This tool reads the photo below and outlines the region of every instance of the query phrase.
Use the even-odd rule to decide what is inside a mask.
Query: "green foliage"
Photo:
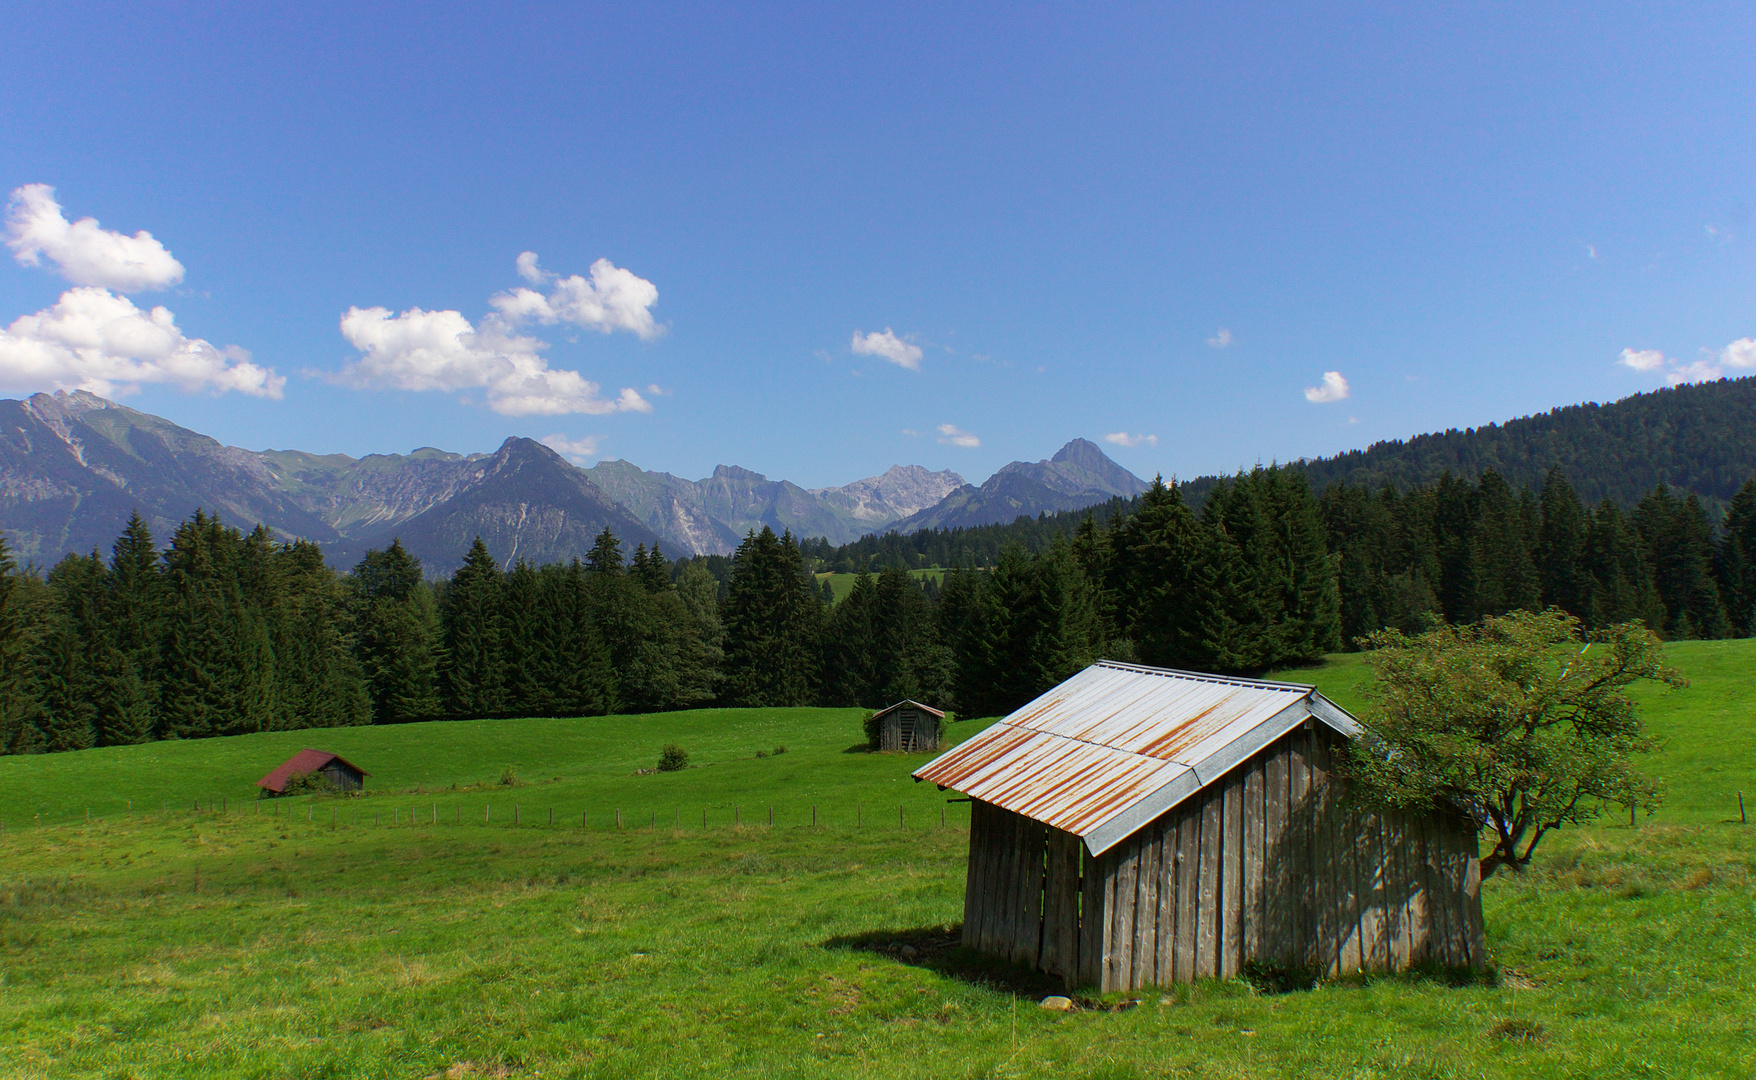
[[[330,778],[321,771],[312,771],[292,774],[287,777],[282,793],[282,797],[291,797],[317,795],[336,795],[340,790]]]
[[[1369,696],[1368,737],[1352,744],[1352,792],[1369,805],[1422,809],[1441,801],[1482,820],[1493,845],[1480,864],[1484,878],[1503,865],[1522,871],[1549,830],[1592,820],[1607,802],[1657,806],[1658,784],[1635,770],[1631,756],[1654,749],[1627,688],[1644,679],[1681,687],[1682,677],[1665,665],[1659,641],[1640,624],[1620,624],[1585,640],[1577,619],[1553,609],[1541,614],[1519,612],[1466,627],[1441,626],[1414,638],[1395,630],[1380,631],[1368,641],[1376,683]]]
[[[820,676],[820,659],[823,607],[814,582],[805,571],[801,552],[790,532],[779,538],[766,525],[760,533],[749,533],[734,557],[728,594],[722,612],[726,641],[722,695],[729,704],[748,706],[802,705],[816,701]]]
[[[657,769],[661,772],[674,772],[687,768],[689,763],[689,755],[686,749],[675,743],[667,743],[662,750],[657,763]]]

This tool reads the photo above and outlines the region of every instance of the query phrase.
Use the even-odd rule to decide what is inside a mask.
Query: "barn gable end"
[[[1014,773],[992,768],[1007,753],[1005,731],[962,761],[953,760],[982,735],[917,771],[917,779],[961,771],[973,797],[963,943],[1105,991],[1236,976],[1249,964],[1319,974],[1399,970],[1421,962],[1476,968],[1484,963],[1476,836],[1468,820],[1449,808],[1422,815],[1361,813],[1344,807],[1335,767],[1358,723],[1306,686],[1239,682],[1250,698],[1263,688],[1284,689],[1308,704],[1287,723],[1288,702],[1274,698],[1230,705],[1237,728],[1223,746],[1198,749],[1156,788],[1097,811],[1081,801],[1106,793],[1102,771],[1070,774],[1096,780],[1096,796],[1060,774],[1074,754],[1049,745],[1046,760],[1013,760]],[[1201,744],[1190,740],[1190,716],[1212,715],[1211,692],[1147,730],[1126,733],[1135,745]],[[1113,722],[1119,703],[1153,696],[1152,686],[1126,691],[1112,682],[1101,697]],[[1062,703],[1061,728],[1092,724],[1064,710],[1078,677],[1044,696]],[[1184,679],[1211,678],[1132,667],[1135,676]],[[1084,835],[1037,819],[1050,815],[1086,826]],[[995,727],[1031,719],[1035,701]]]

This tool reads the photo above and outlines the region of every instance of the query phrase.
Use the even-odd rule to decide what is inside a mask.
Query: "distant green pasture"
[[[851,592],[858,575],[847,573],[819,573],[815,576],[820,584],[824,579],[830,582],[835,602],[839,602]],[[911,575],[919,582],[930,579],[941,584],[946,571],[940,568],[910,570]]]

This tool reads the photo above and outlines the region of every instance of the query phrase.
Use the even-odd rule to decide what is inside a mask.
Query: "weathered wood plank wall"
[[[1347,812],[1334,769],[1344,740],[1312,724],[1289,733],[1103,855],[1091,858],[1077,837],[984,802],[973,802],[963,944],[1105,991],[1236,976],[1248,963],[1327,974],[1397,970],[1422,962],[1479,967],[1484,961],[1476,833],[1460,814],[1415,816]]]

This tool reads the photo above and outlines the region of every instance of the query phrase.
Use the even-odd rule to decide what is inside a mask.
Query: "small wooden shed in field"
[[[284,794],[290,779],[296,775],[318,773],[339,791],[362,791],[364,778],[370,774],[333,753],[312,749],[303,749],[257,782],[257,786],[274,795]]]
[[[877,728],[879,751],[914,752],[932,751],[939,749],[940,729],[945,714],[941,711],[911,700],[906,699],[874,714],[871,721]]]
[[[962,943],[1104,991],[1236,976],[1246,964],[1322,974],[1398,970],[1423,961],[1478,968],[1485,962],[1476,827],[1462,812],[1445,805],[1421,815],[1358,813],[1344,809],[1335,767],[1361,726],[1312,687],[1099,662],[914,772],[915,777],[971,796],[972,815]]]

